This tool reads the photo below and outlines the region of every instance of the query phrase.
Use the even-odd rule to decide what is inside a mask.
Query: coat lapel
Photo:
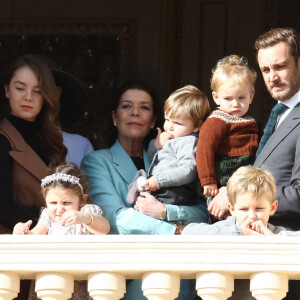
[[[144,149],[143,151],[144,163],[145,167],[145,171],[147,171],[149,169],[150,163],[148,157],[147,151]]]
[[[45,177],[48,173],[48,168],[41,158],[37,155],[33,149],[26,143],[21,135],[17,130],[8,120],[4,119],[3,123],[5,127],[12,137],[14,135],[14,140],[13,142],[15,146],[16,150],[11,150],[9,153],[12,158],[19,164],[39,180]]]
[[[274,132],[271,136],[266,144],[257,158],[254,165],[258,166],[262,165],[265,161],[270,155],[277,147],[290,133],[290,132],[294,130],[294,128],[298,126],[300,122],[300,103],[299,103],[295,106],[287,117]]]
[[[10,156],[18,163],[29,172],[33,175],[39,180],[43,179],[44,177],[48,175],[48,168],[45,164],[35,152],[29,147],[28,147],[26,151],[22,152],[23,151],[10,151]],[[30,161],[28,158],[30,155]]]
[[[111,154],[113,163],[118,173],[122,176],[125,181],[129,184],[131,183],[138,170],[137,169],[130,157],[123,148],[117,140],[116,142],[110,149]],[[144,148],[143,152],[145,168],[148,169],[149,167],[149,161],[148,159],[146,150]]]
[[[137,170],[134,164],[129,156],[123,148],[119,143],[117,140],[116,142],[110,149],[114,166],[118,173],[122,176],[125,181],[129,184],[131,183],[134,177],[137,172]]]

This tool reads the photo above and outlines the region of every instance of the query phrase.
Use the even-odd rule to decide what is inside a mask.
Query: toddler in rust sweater
[[[219,107],[214,110],[202,126],[200,131],[196,154],[197,169],[203,192],[210,199],[218,194],[218,188],[226,185],[229,178],[239,167],[252,164],[258,147],[258,128],[254,119],[249,116],[245,116],[254,97],[254,84],[256,77],[256,72],[250,69],[246,58],[235,55],[231,55],[220,60],[212,71],[211,86],[213,99]]]

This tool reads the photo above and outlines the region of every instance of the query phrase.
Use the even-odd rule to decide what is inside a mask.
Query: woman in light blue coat
[[[146,83],[139,81],[128,82],[121,87],[112,112],[114,143],[109,149],[104,149],[93,152],[84,157],[81,165],[89,181],[89,194],[93,202],[102,208],[111,226],[110,234],[164,234],[169,235],[180,234],[182,228],[180,224],[185,224],[193,222],[208,222],[208,215],[205,203],[201,202],[192,206],[185,206],[165,205],[147,193],[143,193],[144,200],[139,202],[138,211],[126,202],[128,187],[139,169],[148,169],[149,163],[144,146],[151,139],[151,133],[156,133],[156,120],[159,110],[159,106],[154,92]],[[127,291],[124,299],[137,300],[146,299],[142,293],[140,280],[134,280],[127,283]],[[181,288],[179,299],[189,299],[189,288]]]

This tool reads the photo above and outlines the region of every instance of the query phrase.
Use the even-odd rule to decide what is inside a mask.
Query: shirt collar
[[[299,91],[295,94],[289,99],[283,102],[278,101],[278,103],[282,103],[291,109],[293,109],[300,101],[300,91]]]

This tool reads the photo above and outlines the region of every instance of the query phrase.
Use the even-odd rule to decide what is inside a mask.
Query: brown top
[[[33,206],[40,207],[44,206],[44,201],[40,191],[40,187],[41,179],[48,175],[49,169],[43,161],[27,143],[26,143],[21,135],[15,127],[5,118],[0,125],[0,134],[4,135],[10,142],[12,149],[9,153],[13,160],[12,182],[13,190],[13,199],[16,203],[28,206]],[[0,224],[0,233],[9,233],[12,232]]]
[[[245,155],[254,156],[258,147],[258,128],[254,119],[248,116],[242,117],[235,117],[218,109],[213,112],[203,124],[200,130],[199,138],[197,146],[196,155],[197,168],[200,181],[202,186],[210,184],[217,184],[215,169],[215,156],[232,157],[244,156]]]

